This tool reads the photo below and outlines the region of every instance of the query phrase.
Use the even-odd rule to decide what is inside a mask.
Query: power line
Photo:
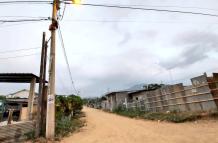
[[[6,18],[4,17],[9,18],[47,18],[49,17],[37,16],[10,16],[6,15],[8,16],[0,16],[2,18]]]
[[[218,9],[209,8],[203,7],[190,6],[186,6],[172,5],[142,5],[136,4],[130,5],[122,4],[119,6],[129,6],[133,7],[131,6],[138,7],[154,7],[169,8],[178,8],[182,9],[180,8],[185,9],[196,9],[205,10],[218,11]],[[103,4],[106,5],[108,4]]]
[[[0,54],[5,53],[9,53],[23,51],[30,51],[28,50],[38,49],[42,47],[36,47],[34,48],[27,48],[23,49],[11,50],[4,51],[0,51]]]
[[[190,6],[186,6],[170,5],[138,5],[140,4],[136,5],[138,4],[129,5],[123,4],[119,4],[119,6],[126,7],[132,7],[132,6],[136,7],[134,6],[139,7],[161,7],[176,8],[186,8],[187,10],[187,8],[191,9],[189,8],[198,9],[207,10],[218,11],[218,9],[209,8],[203,7]],[[28,4],[32,3],[41,4],[45,3],[46,4],[51,4],[54,2],[52,1],[45,1],[39,0],[31,1],[33,0],[26,1],[28,0],[24,1],[20,1],[17,0],[13,1],[4,1],[0,2],[0,4]],[[62,2],[60,3],[73,4],[70,2],[68,2],[72,0],[63,0],[59,2]],[[107,4],[101,4],[104,5],[109,5]],[[100,4],[95,4],[98,5]],[[82,5],[84,5],[83,3]]]
[[[51,19],[49,18],[42,18],[38,19],[24,19],[10,20],[1,20],[0,18],[0,22],[7,23],[11,23],[24,22],[29,22],[42,21],[47,21]]]
[[[9,27],[18,26],[28,24],[35,24],[43,21],[35,21],[33,22],[28,22],[16,23],[17,24],[13,23],[15,24],[4,25],[2,24],[6,24],[4,22],[0,23],[0,28]]]
[[[61,43],[61,44],[63,51],[65,59],[65,61],[67,65],[68,70],[70,77],[70,81],[71,79],[72,86],[78,96],[79,93],[75,87],[72,75],[70,68],[69,62],[68,59],[66,52],[66,50],[64,44],[62,33],[60,27],[60,23],[59,26],[58,30],[59,36]]]
[[[41,53],[32,53],[34,54],[29,54],[25,55],[17,56],[10,57],[0,58],[0,60],[10,59],[19,58],[31,56],[35,55],[39,55]]]
[[[160,9],[152,8],[134,7],[128,6],[110,5],[98,4],[84,3],[86,4],[80,4],[84,6],[98,7],[113,8],[126,9],[135,10],[150,11],[161,12],[174,13],[185,14],[200,15],[205,16],[218,17],[218,15],[217,14],[213,14],[200,12],[184,11],[176,10]],[[73,4],[69,2],[64,2],[62,3],[69,4]]]
[[[51,4],[54,2],[50,1],[42,1],[36,0],[38,1],[1,1],[0,4]]]
[[[148,8],[144,8],[147,7],[160,7],[177,8],[189,8],[200,9],[209,10],[218,11],[218,9],[206,8],[202,7],[186,6],[188,7],[182,6],[171,6],[167,5],[165,6],[151,5],[117,5],[99,4],[95,4],[87,3],[85,4],[81,4],[79,5],[89,6],[100,7],[117,8],[127,9],[138,10],[154,11],[161,12],[165,12],[178,13],[187,14],[200,15],[209,16],[218,17],[218,15],[216,14],[205,13],[199,12],[186,11],[174,10],[162,9]],[[4,1],[0,2],[0,4],[44,4],[51,4],[54,2],[52,1],[42,1],[38,0],[36,1]],[[64,1],[60,1],[60,3],[69,4],[74,4],[71,2],[67,2],[70,0],[62,0]],[[140,6],[139,8],[138,6]]]
[[[64,7],[61,19],[59,20],[63,20],[66,8],[66,4],[65,3]]]
[[[187,21],[151,21],[143,20],[145,21],[134,19],[136,20],[126,19],[127,20],[123,19],[125,20],[120,19],[122,20],[118,20],[114,19],[116,20],[110,19],[112,20],[102,19],[103,20],[99,19],[67,19],[63,21],[68,22],[81,22],[96,23],[111,23],[115,22],[126,23],[136,23],[134,22],[141,23],[190,23],[194,24],[198,23],[205,24],[217,24],[218,22],[203,22],[197,21],[199,22]]]
[[[137,7],[121,5],[111,5],[103,4],[99,4],[83,3],[85,4],[80,4],[80,5],[96,7],[100,7],[113,8],[128,9],[135,10],[152,11],[161,12],[176,13],[185,14],[200,15],[205,16],[218,17],[218,15],[217,14],[213,14],[200,12],[184,11],[176,10],[160,9],[153,8]],[[37,0],[39,1],[4,1],[0,2],[0,4],[30,4],[34,3],[39,4],[45,3],[47,4],[51,4],[54,2],[50,1],[41,1]],[[215,10],[215,9],[204,8],[196,7],[188,7],[172,6],[166,6],[165,7],[169,7],[184,8],[196,8],[200,9]],[[65,0],[66,1],[60,1],[61,3],[68,4],[74,4],[71,2],[69,2]],[[150,6],[153,7],[164,7],[164,6]]]

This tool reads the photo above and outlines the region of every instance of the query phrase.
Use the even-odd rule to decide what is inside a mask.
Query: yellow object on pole
[[[72,0],[73,4],[80,4],[81,2],[81,0]]]

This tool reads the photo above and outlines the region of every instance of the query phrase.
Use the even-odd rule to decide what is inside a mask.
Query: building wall
[[[147,92],[143,91],[133,96],[133,101],[139,100],[143,100],[146,99],[147,96],[146,95]]]
[[[193,87],[196,87],[196,90],[194,92],[198,93],[196,94],[205,93],[197,96],[193,96],[195,99],[192,100],[198,101],[202,101],[203,102],[195,103],[199,105],[198,110],[200,109],[201,110],[206,110],[204,111],[210,110],[217,109],[215,102],[214,102],[212,94],[207,82],[207,76],[205,75],[204,75],[194,78],[191,79]],[[207,102],[205,101],[209,99],[211,99],[211,101],[207,101]],[[200,86],[202,85],[207,85],[205,86]]]
[[[123,93],[116,93],[116,107],[124,103],[125,103],[125,99],[129,98],[128,97],[128,94],[125,92],[121,92]]]
[[[119,93],[115,93],[108,95],[107,96],[107,103],[103,103],[101,104],[105,104],[107,105],[103,107],[105,107],[111,111],[112,111],[118,107],[118,106],[123,104],[124,102],[125,104],[125,99],[129,98],[128,97],[128,94],[125,92],[117,92]]]
[[[27,90],[23,90],[25,91],[16,92],[18,93],[8,95],[7,97],[10,98],[28,98],[29,94],[29,91]]]
[[[187,87],[188,86],[183,86],[183,84],[182,83],[173,85],[166,85],[159,89],[152,91],[144,91],[133,93],[129,96],[133,96],[134,101],[137,105],[137,107],[143,106],[144,107],[145,106],[147,110],[155,112],[176,111],[204,111],[217,110],[217,105],[215,101],[217,101],[217,92],[215,93],[211,92],[213,91],[217,91],[216,87],[218,81],[214,80],[213,78],[213,82],[217,83],[211,87],[213,87],[213,89],[209,87],[208,78],[206,75],[202,75],[191,79],[192,85]],[[143,100],[143,102],[136,101],[136,98],[140,99],[138,100]],[[134,105],[136,104],[130,104],[132,105],[130,106]]]
[[[115,94],[111,94],[105,97],[107,97],[107,102],[108,106],[106,106],[107,108],[107,110],[113,111],[114,107],[115,109],[116,101],[116,95]]]
[[[110,108],[108,100],[103,101],[101,102],[101,106],[103,110],[109,110]]]

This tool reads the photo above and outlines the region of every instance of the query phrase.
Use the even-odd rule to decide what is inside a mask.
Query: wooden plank
[[[25,121],[27,122],[22,122],[14,124],[3,126],[0,127],[0,142],[3,143],[10,143],[15,142],[22,141],[27,138],[25,135],[25,134],[30,133],[35,131],[35,121]]]

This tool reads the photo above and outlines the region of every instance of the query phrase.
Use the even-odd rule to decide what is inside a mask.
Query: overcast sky
[[[146,83],[169,83],[186,82],[192,77],[197,76],[205,72],[218,72],[218,67],[217,63],[218,57],[218,17],[214,17],[185,14],[146,11],[123,9],[67,5],[64,18],[60,23],[69,62],[76,88],[79,90],[82,97],[99,96],[108,91],[126,89],[137,84]],[[42,31],[47,32],[47,38],[50,34],[48,28],[50,22],[34,22],[29,23],[0,23],[0,37],[1,41],[0,52],[8,50],[13,50],[27,48],[41,47]],[[186,0],[117,0],[84,0],[83,3],[105,4],[128,5],[140,7],[188,11],[201,12],[214,14],[218,14],[218,4],[217,0]],[[0,72],[30,72],[39,75],[40,49],[13,53],[0,53],[0,68]],[[51,16],[51,6],[47,5],[0,5],[0,19],[13,19],[13,17],[3,17],[6,16],[32,16],[36,17],[40,16],[47,17]],[[60,39],[57,39],[56,90],[57,94],[69,94],[73,91],[60,43]],[[30,85],[0,83],[0,94],[5,94],[26,88]],[[1,59],[2,58],[39,53],[32,56],[8,59]]]

